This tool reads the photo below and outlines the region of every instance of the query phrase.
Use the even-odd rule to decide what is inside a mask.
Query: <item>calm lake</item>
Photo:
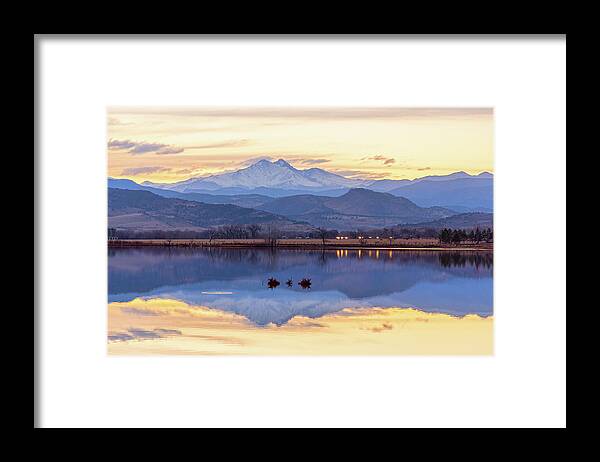
[[[156,248],[108,249],[109,352],[128,354],[246,354],[491,354],[493,301],[493,253],[480,251],[336,250],[233,249],[219,248]],[[303,277],[311,280],[310,288],[302,288],[298,283]],[[266,282],[273,277],[281,284],[271,290]],[[338,340],[334,349],[329,346],[334,338]]]

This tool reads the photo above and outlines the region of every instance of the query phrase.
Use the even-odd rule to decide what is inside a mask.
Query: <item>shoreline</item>
[[[385,250],[419,250],[442,251],[493,251],[493,243],[449,245],[439,244],[436,239],[373,239],[360,242],[356,239],[350,239],[342,241],[331,239],[326,239],[324,244],[320,239],[308,239],[304,240],[294,239],[279,239],[274,245],[264,239],[220,239],[216,240],[200,239],[117,239],[119,240],[107,240],[109,248],[152,247],[177,247],[200,248],[273,248],[314,250],[329,249],[339,249],[358,250],[362,249]]]

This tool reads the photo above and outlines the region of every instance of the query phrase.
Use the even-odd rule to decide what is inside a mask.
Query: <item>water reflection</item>
[[[446,268],[455,267],[459,267],[474,266],[477,270],[481,265],[486,269],[491,269],[493,264],[493,254],[490,252],[439,252],[439,261],[442,266]]]
[[[109,249],[109,302],[126,302],[140,297],[174,299],[238,314],[259,325],[275,324],[283,325],[295,316],[316,318],[348,308],[389,307],[413,307],[425,311],[462,315],[471,313],[485,316],[492,315],[492,280],[493,258],[491,252],[407,251],[377,250],[337,250],[325,251],[215,248],[207,249],[149,248]],[[268,279],[272,277],[281,281],[310,279],[310,291],[297,284],[282,284],[268,291]]]
[[[488,355],[493,353],[493,318],[473,315],[458,317],[436,313],[425,313],[416,309],[377,308],[344,309],[315,320],[297,315],[284,325],[269,324],[258,327],[243,316],[202,306],[190,305],[177,300],[160,298],[140,299],[109,304],[108,341],[110,354],[196,354],[209,355],[222,354],[245,355],[429,355]]]

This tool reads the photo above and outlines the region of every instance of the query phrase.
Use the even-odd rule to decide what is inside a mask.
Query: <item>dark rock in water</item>
[[[273,278],[269,278],[267,282],[267,286],[271,289],[273,289],[280,285],[280,283],[277,279]]]
[[[292,287],[293,283],[292,279],[288,279],[286,282],[286,284],[288,287]]]
[[[304,278],[297,284],[299,285],[304,289],[309,289],[311,286],[311,279],[309,278]]]

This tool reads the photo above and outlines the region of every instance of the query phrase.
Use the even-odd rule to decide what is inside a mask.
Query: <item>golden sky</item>
[[[382,179],[411,179],[429,175],[442,175],[458,171],[476,174],[484,171],[493,172],[493,110],[489,108],[301,108],[169,107],[110,107],[108,111],[108,175],[117,178],[128,178],[136,181],[173,182],[195,177],[236,170],[262,158],[273,160],[283,158],[297,168],[319,167],[348,177]]]

